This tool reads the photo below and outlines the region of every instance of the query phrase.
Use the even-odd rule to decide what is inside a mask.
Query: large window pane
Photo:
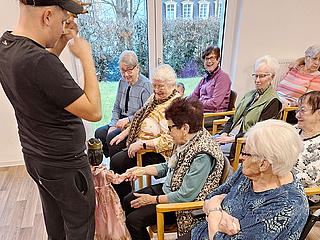
[[[218,45],[219,35],[223,29],[220,29],[221,16],[224,16],[221,5],[225,2],[221,0],[190,0],[186,1],[173,1],[163,0],[163,10],[167,10],[168,5],[176,4],[176,15],[174,19],[163,16],[162,20],[163,38],[163,58],[164,62],[169,64],[176,70],[179,80],[177,80],[186,84],[186,95],[190,94],[205,72],[201,56],[206,47],[210,45]],[[193,18],[186,19],[191,3],[193,6]]]
[[[91,43],[93,55],[101,92],[103,117],[101,121],[94,124],[94,128],[107,124],[111,118],[111,114],[116,95],[118,82],[121,77],[118,64],[118,58],[122,51],[127,50],[132,50],[136,52],[139,60],[141,73],[148,77],[149,73],[148,54],[148,36],[146,6],[146,0],[87,0],[87,2],[92,2],[92,6],[87,7],[88,13],[79,16],[78,22],[80,35],[86,39]]]

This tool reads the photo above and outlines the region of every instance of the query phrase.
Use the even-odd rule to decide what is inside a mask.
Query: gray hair
[[[278,63],[277,59],[269,55],[265,55],[265,56],[258,58],[255,62],[254,70],[257,71],[257,69],[263,65],[265,65],[270,69],[270,73],[274,74],[278,71],[279,67],[279,63]]]
[[[133,67],[137,66],[139,62],[138,63],[138,59],[136,53],[132,51],[126,50],[122,52],[119,57],[119,64],[122,63],[128,66],[133,68]]]
[[[176,85],[176,78],[177,78],[176,74],[174,70],[171,66],[167,64],[164,64],[157,67],[152,75],[151,81],[155,80],[153,79],[163,81],[170,85]]]
[[[320,45],[316,44],[311,46],[305,51],[305,56],[307,57],[311,57],[311,58],[319,54],[320,52]]]
[[[250,152],[254,157],[254,161],[258,161],[262,159],[266,159],[270,163],[272,167],[272,171],[274,175],[283,176],[290,172],[297,160],[299,155],[303,148],[303,144],[302,140],[297,131],[293,126],[284,121],[271,119],[265,121],[259,122],[249,129],[245,135],[247,137],[246,144],[249,148]]]

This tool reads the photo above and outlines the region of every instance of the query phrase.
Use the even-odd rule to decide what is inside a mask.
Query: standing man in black
[[[77,37],[77,27],[73,20],[68,18],[67,11],[77,14],[82,12],[82,7],[72,0],[20,0],[20,14],[18,23],[13,32],[5,32],[0,39],[0,82],[15,111],[23,154],[27,170],[38,186],[41,198],[48,238],[54,240],[92,240],[94,236],[95,225],[94,214],[95,202],[93,181],[85,150],[85,133],[81,118],[91,121],[99,121],[101,117],[101,105],[100,94],[89,42]],[[71,52],[82,61],[85,81],[84,90],[79,87],[73,79],[58,57],[71,38],[73,38],[73,43],[69,45]],[[62,34],[65,24],[67,29],[66,34]],[[45,48],[51,48],[50,52]]]

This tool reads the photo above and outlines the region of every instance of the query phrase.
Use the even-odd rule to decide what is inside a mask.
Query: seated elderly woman
[[[302,141],[296,130],[292,125],[280,120],[267,120],[256,124],[245,133],[247,138],[245,148],[241,155],[243,161],[243,165],[229,180],[207,196],[203,209],[207,215],[205,220],[201,222],[192,229],[191,234],[191,239],[248,239],[252,240],[257,239],[299,239],[300,235],[307,220],[309,212],[308,202],[302,185],[296,177],[291,171],[302,149]]]
[[[185,202],[199,200],[203,200],[206,195],[218,187],[224,166],[224,162],[223,155],[218,145],[207,130],[202,128],[203,110],[201,102],[195,98],[176,98],[169,106],[166,110],[165,116],[168,121],[169,130],[174,142],[177,146],[168,162],[154,166],[138,167],[130,169],[125,173],[128,175],[129,180],[135,179],[137,173],[151,175],[159,177],[167,176],[165,182],[160,184],[149,186],[135,193],[131,193],[125,197],[124,204],[124,208],[126,215],[126,224],[132,238],[136,240],[141,239],[141,240],[150,239],[146,228],[147,226],[156,224],[156,204],[163,203],[170,203]],[[189,231],[196,222],[188,212],[178,212],[176,213],[172,212],[165,215],[165,223],[174,223],[177,219],[179,235]]]
[[[200,81],[194,90],[190,95],[191,97],[195,97],[199,99],[202,103],[204,108],[204,112],[220,112],[227,111],[230,97],[230,93],[231,81],[228,74],[223,71],[219,65],[220,61],[220,48],[213,46],[208,46],[201,56],[204,61],[204,66],[206,70],[206,74],[204,76]],[[212,128],[212,121],[220,117],[205,117],[204,127]]]
[[[320,71],[318,70],[320,66],[320,45],[313,45],[308,48],[305,52],[305,56],[304,60],[305,64],[289,70],[283,79],[279,84],[277,91],[281,101],[286,105],[292,106],[296,106],[299,97],[308,92],[313,91],[320,91]],[[293,112],[289,112],[287,122],[293,123],[297,122]]]
[[[137,165],[136,152],[143,149],[151,149],[155,152],[150,152],[143,155],[143,164],[148,165],[163,162],[169,157],[173,147],[173,142],[172,137],[169,136],[167,122],[165,119],[164,114],[165,109],[173,100],[180,95],[176,89],[176,75],[173,69],[168,65],[161,65],[155,70],[151,80],[153,93],[142,108],[137,112],[135,114],[129,127],[118,135],[114,136],[112,131],[107,137],[107,143],[109,143],[110,169],[117,173],[122,174],[128,169]],[[121,203],[126,195],[132,191],[130,182],[125,182],[118,185],[113,185],[119,196]]]
[[[102,143],[103,147],[103,152],[105,157],[109,157],[109,152],[108,145],[106,141],[107,135],[113,131],[117,131],[112,135],[114,136],[118,134],[128,126],[132,120],[134,115],[145,103],[152,93],[151,84],[149,80],[144,76],[140,72],[140,67],[136,53],[132,51],[126,50],[120,54],[119,58],[119,62],[120,72],[122,77],[119,82],[118,87],[116,98],[113,108],[111,121],[106,125],[99,128],[95,131],[95,137],[100,139]]]
[[[272,88],[271,83],[279,67],[277,60],[269,55],[266,55],[256,60],[254,68],[256,73],[251,74],[254,78],[256,89],[248,92],[241,100],[239,104],[236,108],[234,116],[228,120],[219,136],[216,137],[217,142],[219,143],[224,154],[229,156],[232,160],[234,156],[236,139],[243,136],[248,129],[259,121],[278,117],[281,107],[281,103],[274,89]]]
[[[299,133],[303,140],[303,144],[304,146],[303,151],[299,157],[297,162],[294,168],[294,172],[296,173],[297,177],[302,183],[304,187],[320,187],[320,171],[319,173],[320,165],[320,121],[320,91],[312,91],[301,96],[298,101],[298,109],[296,115],[298,121]],[[320,201],[320,195],[314,195],[309,197],[309,204],[312,205]]]

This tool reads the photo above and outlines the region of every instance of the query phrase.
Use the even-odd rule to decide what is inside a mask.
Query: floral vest
[[[204,200],[205,196],[210,193],[219,186],[220,180],[222,175],[224,164],[224,157],[221,151],[219,146],[213,138],[211,134],[205,129],[198,132],[191,141],[193,141],[179,154],[179,158],[172,177],[171,186],[172,191],[177,191],[181,186],[185,175],[191,164],[196,156],[201,153],[206,153],[215,158],[216,162],[214,168],[207,178],[200,192],[194,201]],[[191,230],[192,228],[199,220],[193,219],[190,213],[192,211],[188,210],[189,211],[180,211],[176,212],[178,229],[178,235],[180,236],[187,232]]]

